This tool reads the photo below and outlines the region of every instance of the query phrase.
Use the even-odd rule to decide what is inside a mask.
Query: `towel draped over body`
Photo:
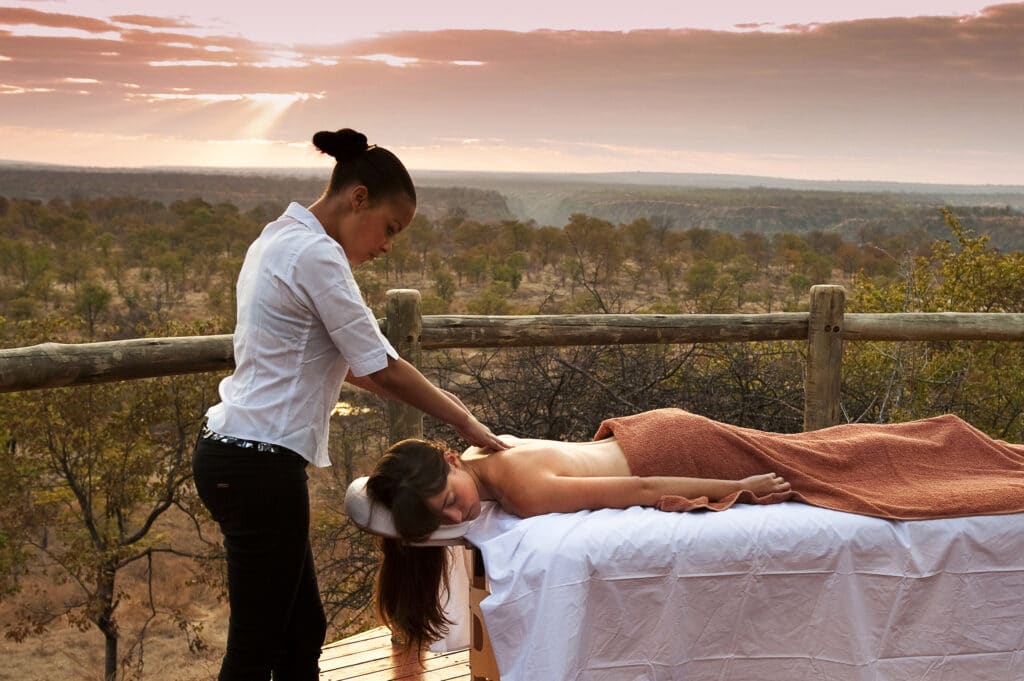
[[[793,492],[757,497],[748,491],[737,492],[711,503],[706,496],[694,499],[664,495],[657,507],[668,512],[697,509],[723,510],[737,503],[772,503],[794,500],[825,508],[893,519],[920,519],[1024,512],[1024,446],[993,439],[953,414],[896,424],[845,424],[814,431],[789,434],[772,433],[722,423],[672,407],[604,421],[593,439],[615,437],[625,455],[632,474],[639,476],[677,476],[735,480],[774,471],[791,483]]]

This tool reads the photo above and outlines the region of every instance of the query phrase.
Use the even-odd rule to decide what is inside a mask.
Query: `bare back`
[[[566,442],[550,440],[516,438],[503,435],[501,439],[512,446],[501,452],[487,453],[476,447],[469,448],[462,455],[463,461],[473,461],[486,457],[490,466],[494,466],[495,470],[510,474],[528,469],[539,475],[547,474],[570,477],[627,476],[631,475],[625,456],[614,438],[588,442]]]
[[[524,500],[532,491],[540,489],[544,481],[554,478],[625,478],[631,475],[625,456],[614,438],[590,442],[568,442],[515,438],[508,436],[501,436],[506,443],[511,445],[510,449],[491,453],[472,447],[462,454],[462,461],[472,467],[487,484],[496,499],[506,510],[519,515],[528,515],[524,510]]]
[[[789,493],[791,484],[773,473],[756,474],[740,480],[726,480],[670,476],[637,476],[633,474],[621,447],[615,438],[589,442],[565,442],[546,440],[525,440],[503,436],[510,449],[492,453],[473,448],[463,453],[462,462],[466,468],[472,469],[484,498],[496,500],[506,511],[524,517],[545,513],[607,508],[625,508],[633,505],[654,506],[666,495],[695,499],[702,497],[717,500],[746,489],[758,496]]]

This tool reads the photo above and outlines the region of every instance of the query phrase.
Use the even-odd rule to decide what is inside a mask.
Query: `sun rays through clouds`
[[[1024,136],[1018,132],[1024,105],[1024,3],[994,5],[964,14],[795,22],[737,21],[730,30],[659,28],[628,30],[530,30],[464,29],[398,30],[338,41],[258,40],[230,31],[227,22],[140,11],[102,16],[76,16],[71,3],[36,2],[29,7],[0,7],[0,133],[6,141],[1,158],[87,165],[310,165],[309,137],[315,130],[348,126],[361,129],[417,167],[587,172],[628,170],[768,174],[815,178],[1024,184]]]

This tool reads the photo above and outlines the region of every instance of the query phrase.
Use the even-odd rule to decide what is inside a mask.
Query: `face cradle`
[[[440,518],[443,525],[449,525],[472,520],[479,516],[481,508],[481,502],[478,489],[474,479],[460,462],[452,465],[448,475],[446,486],[441,492],[425,500],[428,509],[435,515]]]

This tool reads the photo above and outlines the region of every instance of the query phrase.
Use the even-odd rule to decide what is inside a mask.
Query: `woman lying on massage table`
[[[399,532],[407,538],[429,535],[439,524],[456,524],[477,518],[483,501],[496,501],[507,512],[522,517],[561,512],[636,506],[654,506],[666,495],[691,498],[706,497],[713,502],[744,489],[759,497],[790,491],[790,484],[774,473],[751,475],[737,481],[676,476],[633,476],[621,447],[614,437],[592,442],[567,442],[502,437],[512,447],[506,451],[486,454],[475,446],[460,455],[436,443],[409,438],[390,447],[368,483],[368,492],[378,500],[390,496],[384,488],[395,485],[391,506]],[[404,514],[407,503],[416,509]]]
[[[661,409],[602,422],[593,442],[580,443],[506,438],[512,448],[491,454],[473,447],[461,456],[437,444],[421,440],[405,440],[390,447],[365,485],[370,497],[391,511],[398,534],[406,541],[420,541],[441,526],[476,519],[482,500],[493,500],[510,513],[521,516],[640,505],[675,511],[702,508],[721,511],[737,502],[774,503],[790,499],[832,509],[894,519],[913,519],[1024,512],[1024,447],[993,439],[952,414],[899,424],[847,424],[810,432],[787,434],[771,433],[722,423],[678,409]],[[414,646],[442,636],[446,625],[438,590],[445,575],[444,548],[408,547],[404,541],[384,538],[381,543],[384,553],[377,589],[378,609],[385,622]]]

